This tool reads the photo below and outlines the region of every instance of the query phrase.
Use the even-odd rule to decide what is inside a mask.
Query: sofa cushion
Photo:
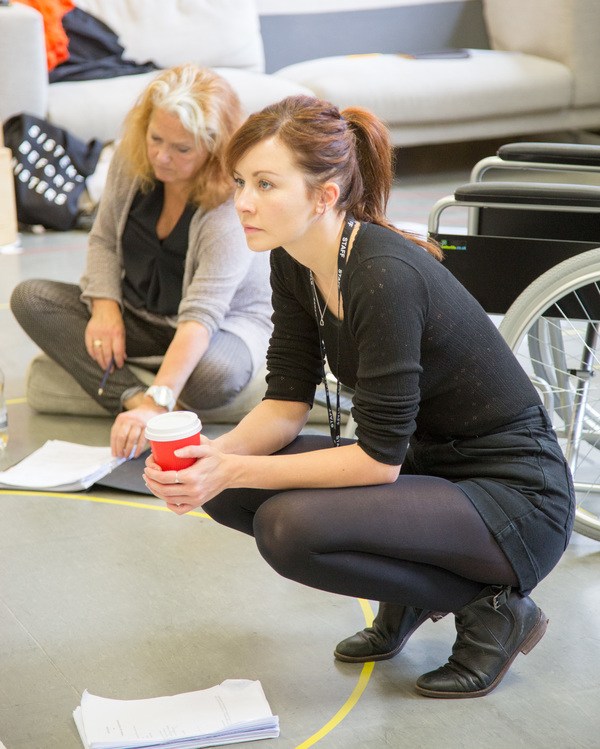
[[[143,90],[155,76],[156,72],[105,79],[54,83],[49,86],[48,119],[86,142],[94,137],[106,142],[118,139],[125,116]],[[217,72],[225,77],[238,94],[247,113],[255,111],[286,96],[298,93],[312,93],[309,89],[286,79],[246,70],[227,68],[216,68]]]
[[[40,354],[31,361],[27,369],[25,385],[28,405],[39,413],[64,414],[83,416],[92,416],[109,417],[108,412],[86,393],[71,375],[45,354]],[[237,423],[255,406],[262,400],[266,387],[265,381],[266,364],[257,373],[243,391],[227,404],[219,407],[198,412],[203,423]],[[131,366],[132,371],[145,385],[150,385],[154,379],[155,362],[150,362],[152,369],[139,366]]]
[[[499,50],[520,51],[563,63],[571,69],[575,80],[573,100],[575,106],[600,105],[600,78],[598,71],[600,64],[600,45],[599,40],[600,18],[600,2],[595,0],[499,0],[483,0],[483,11],[492,48]]]
[[[153,61],[162,68],[190,61],[206,66],[229,66],[264,71],[264,52],[258,14],[253,0],[169,0],[144,0],[140,2],[125,2],[121,0],[77,0],[77,6],[105,22],[118,36],[125,49],[124,56],[137,62]]]
[[[59,82],[49,85],[47,119],[84,141],[97,138],[104,142],[117,139],[125,116],[143,90],[155,76],[156,72],[88,81]]]
[[[226,79],[239,96],[245,112],[249,114],[257,111],[288,96],[300,94],[312,95],[311,89],[297,82],[267,74],[262,74],[231,68],[213,68]]]
[[[571,103],[573,82],[569,68],[559,63],[529,55],[485,50],[471,50],[468,57],[444,59],[411,59],[396,55],[381,54],[323,58],[295,64],[281,69],[274,74],[311,88],[318,97],[331,101],[339,107],[362,106],[372,111],[388,123],[435,123],[477,119],[558,110],[569,107]]]

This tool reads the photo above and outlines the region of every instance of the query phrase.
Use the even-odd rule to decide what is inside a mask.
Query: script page
[[[277,718],[273,716],[259,681],[239,680],[226,680],[222,684],[208,689],[172,696],[141,700],[122,701],[103,698],[84,692],[82,699],[80,716],[89,745],[104,746],[157,742],[166,742],[209,734],[213,735],[238,729],[242,735],[249,726],[278,726]]]
[[[89,485],[121,463],[124,459],[112,457],[110,447],[88,446],[56,440],[49,440],[43,446],[14,466],[0,473],[0,484],[7,486],[45,489],[75,484]]]

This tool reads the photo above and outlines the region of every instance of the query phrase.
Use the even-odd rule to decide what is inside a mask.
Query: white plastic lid
[[[174,411],[168,413],[160,414],[153,417],[149,420],[145,431],[145,435],[148,440],[157,441],[170,441],[187,438],[197,433],[201,430],[201,421],[195,413],[186,411]]]

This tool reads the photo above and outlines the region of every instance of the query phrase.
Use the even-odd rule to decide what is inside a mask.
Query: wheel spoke
[[[549,412],[561,446],[573,473],[577,497],[575,529],[600,541],[600,348],[598,342],[600,323],[600,247],[573,257],[542,275],[523,292],[507,312],[499,329],[539,392]]]

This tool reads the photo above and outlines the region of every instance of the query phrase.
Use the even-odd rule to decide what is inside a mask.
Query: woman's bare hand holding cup
[[[193,466],[177,471],[163,471],[156,463],[151,455],[147,458],[144,479],[147,486],[153,494],[166,502],[168,508],[177,514],[181,515],[199,507],[230,486],[230,463],[236,457],[220,452],[207,437],[201,436],[201,446],[186,446],[176,451],[177,457],[192,457],[197,459]]]

